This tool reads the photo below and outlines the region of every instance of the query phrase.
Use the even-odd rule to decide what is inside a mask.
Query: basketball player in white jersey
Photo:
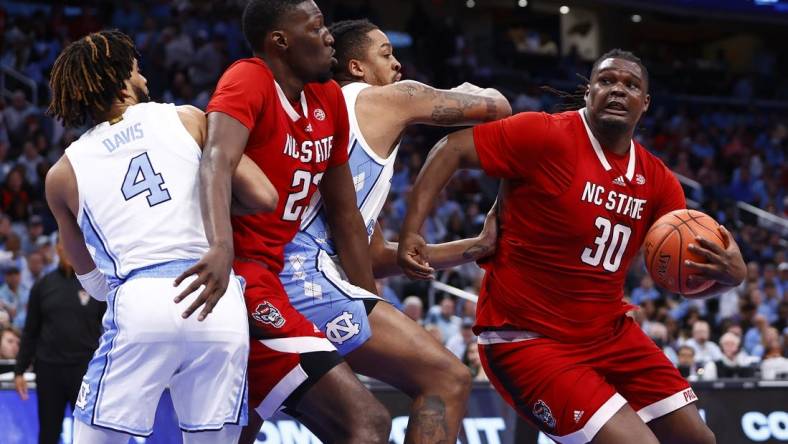
[[[205,129],[205,115],[194,107],[148,102],[146,81],[137,68],[137,53],[130,38],[117,31],[102,31],[84,37],[65,48],[54,64],[51,78],[52,100],[49,111],[69,126],[79,126],[90,120],[96,124],[67,148],[65,155],[51,168],[46,179],[46,199],[56,218],[64,246],[84,288],[97,299],[106,299],[108,308],[103,321],[105,332],[83,379],[75,410],[75,444],[128,443],[129,435],[150,436],[160,395],[169,387],[185,443],[236,442],[246,419],[246,371],[248,348],[248,330],[241,282],[234,279],[223,297],[207,300],[195,292],[186,299],[192,305],[184,312],[173,300],[189,283],[174,287],[172,280],[198,260],[209,249],[202,222],[198,190],[198,168]],[[278,197],[269,181],[250,159],[240,163],[233,182],[236,198],[250,211],[274,209]],[[204,308],[198,317],[188,316],[202,304]],[[205,288],[211,288],[217,279],[209,280]]]
[[[465,366],[412,320],[378,297],[343,280],[332,258],[336,253],[318,195],[312,201],[296,237],[285,249],[285,267],[280,277],[294,306],[324,331],[355,371],[391,384],[414,398],[405,441],[416,443],[455,442],[470,389],[470,374]],[[400,64],[392,54],[392,46],[385,34],[367,20],[338,22],[331,27],[338,63],[334,77],[341,85],[347,106],[350,126],[349,163],[356,187],[358,205],[371,238],[371,251],[376,278],[402,273],[396,262],[397,243],[386,242],[376,221],[390,190],[394,162],[402,134],[408,125],[419,123],[440,126],[468,125],[510,116],[511,108],[505,97],[497,91],[466,84],[451,90],[440,90],[415,81],[400,81]],[[493,251],[495,238],[495,224],[489,220],[479,237],[430,247],[430,262],[411,277],[428,278],[436,268],[444,268],[475,260]]]

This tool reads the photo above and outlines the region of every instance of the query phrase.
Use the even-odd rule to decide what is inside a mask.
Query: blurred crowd
[[[785,234],[738,212],[736,202],[746,202],[782,218],[788,217],[788,168],[785,161],[788,145],[787,111],[686,103],[654,91],[651,108],[636,137],[685,179],[687,197],[733,232],[748,264],[748,279],[738,288],[709,301],[685,299],[655,287],[639,258],[629,272],[625,294],[639,308],[631,314],[689,379],[704,380],[726,377],[788,378],[788,263]],[[136,2],[96,2],[97,7],[19,6],[14,14],[0,8],[2,43],[0,65],[16,70],[35,82],[35,89],[21,83],[10,98],[0,98],[0,342],[0,360],[15,357],[31,286],[58,263],[54,245],[57,227],[45,204],[43,185],[46,171],[83,129],[66,129],[45,114],[48,97],[47,75],[59,51],[73,39],[102,28],[117,27],[133,36],[153,100],[205,107],[217,80],[229,62],[247,55],[238,23],[239,9],[218,2],[158,1]],[[497,86],[496,70],[479,65],[485,58],[454,24],[434,23],[426,16],[409,20],[408,31],[414,35],[434,36],[431,46],[417,42],[399,54],[406,76],[447,88],[466,80]],[[391,278],[379,282],[380,292],[430,332],[468,365],[476,379],[484,379],[471,326],[475,316],[475,303],[433,291],[428,283]],[[454,178],[426,222],[423,235],[428,242],[437,243],[477,235],[498,191],[498,183],[477,172],[461,172]],[[571,56],[559,56],[547,34],[538,57],[552,57],[551,68],[540,63],[538,77],[519,64],[517,82],[502,80],[502,91],[509,97],[515,111],[554,111],[567,104],[532,80],[551,72],[561,80],[588,73],[590,66]],[[430,148],[447,130],[419,127],[405,133],[392,180],[392,192],[380,218],[387,239],[396,240],[409,190]],[[473,263],[440,273],[438,279],[460,289],[477,294],[483,272]],[[760,91],[749,77],[718,85],[710,92],[752,97]],[[331,5],[323,10],[334,19],[363,16],[365,11]],[[657,66],[654,90],[663,92],[675,86],[661,82]],[[14,87],[14,78],[7,78],[6,87]],[[516,39],[518,33],[508,33],[506,38]]]

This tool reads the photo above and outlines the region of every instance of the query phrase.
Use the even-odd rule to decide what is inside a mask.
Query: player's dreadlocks
[[[330,26],[329,30],[334,39],[335,56],[338,62],[334,68],[336,80],[351,80],[349,73],[347,73],[347,68],[348,62],[352,59],[361,59],[372,40],[366,35],[371,31],[380,28],[366,19],[361,19],[357,20],[346,20],[337,22]]]
[[[117,30],[108,30],[90,34],[72,43],[65,48],[54,63],[51,74],[50,83],[52,98],[47,113],[63,120],[64,125],[71,127],[83,125],[89,118],[94,119],[101,113],[107,112],[115,100],[124,100],[125,81],[131,77],[134,59],[139,57],[132,40],[128,36]]]
[[[590,80],[579,74],[576,75],[583,81],[571,92],[562,91],[549,86],[542,86],[541,89],[559,97],[563,101],[557,107],[559,111],[576,110],[585,107],[585,93]],[[590,75],[591,79],[597,71],[602,61],[611,58],[623,59],[637,64],[640,68],[644,78],[643,80],[647,90],[649,82],[649,77],[648,70],[639,58],[631,52],[616,48],[609,51],[598,58],[594,63]]]

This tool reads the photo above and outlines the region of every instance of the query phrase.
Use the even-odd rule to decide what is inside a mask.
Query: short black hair
[[[244,36],[248,44],[253,51],[260,49],[260,45],[265,36],[277,26],[283,15],[292,10],[297,6],[308,0],[252,0],[247,3],[242,15],[242,27]]]
[[[598,58],[593,64],[591,72],[591,78],[596,73],[602,61],[611,58],[623,59],[637,64],[640,68],[643,75],[643,81],[649,86],[649,75],[647,69],[639,57],[638,57],[633,53],[619,48],[615,48],[607,52]]]
[[[346,20],[337,22],[330,26],[329,30],[334,38],[334,42],[335,56],[338,62],[335,68],[335,74],[349,74],[346,72],[348,63],[352,59],[361,59],[368,46],[373,41],[366,35],[371,31],[380,28],[365,18],[356,20]]]

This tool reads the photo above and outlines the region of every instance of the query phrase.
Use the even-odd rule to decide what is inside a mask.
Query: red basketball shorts
[[[624,317],[614,335],[585,343],[563,343],[528,332],[518,331],[483,331],[479,338],[479,350],[484,369],[494,387],[520,415],[534,424],[554,440],[561,443],[585,443],[591,441],[604,424],[627,403],[635,410],[644,422],[663,416],[697,400],[688,383],[661,351],[632,319]]]
[[[315,326],[292,306],[277,275],[260,263],[236,260],[234,264],[235,273],[243,277],[246,282],[244,297],[249,316],[250,348],[248,366],[249,405],[257,411],[263,419],[268,419],[282,407],[297,410],[296,405],[306,390],[342,360],[335,348]]]

